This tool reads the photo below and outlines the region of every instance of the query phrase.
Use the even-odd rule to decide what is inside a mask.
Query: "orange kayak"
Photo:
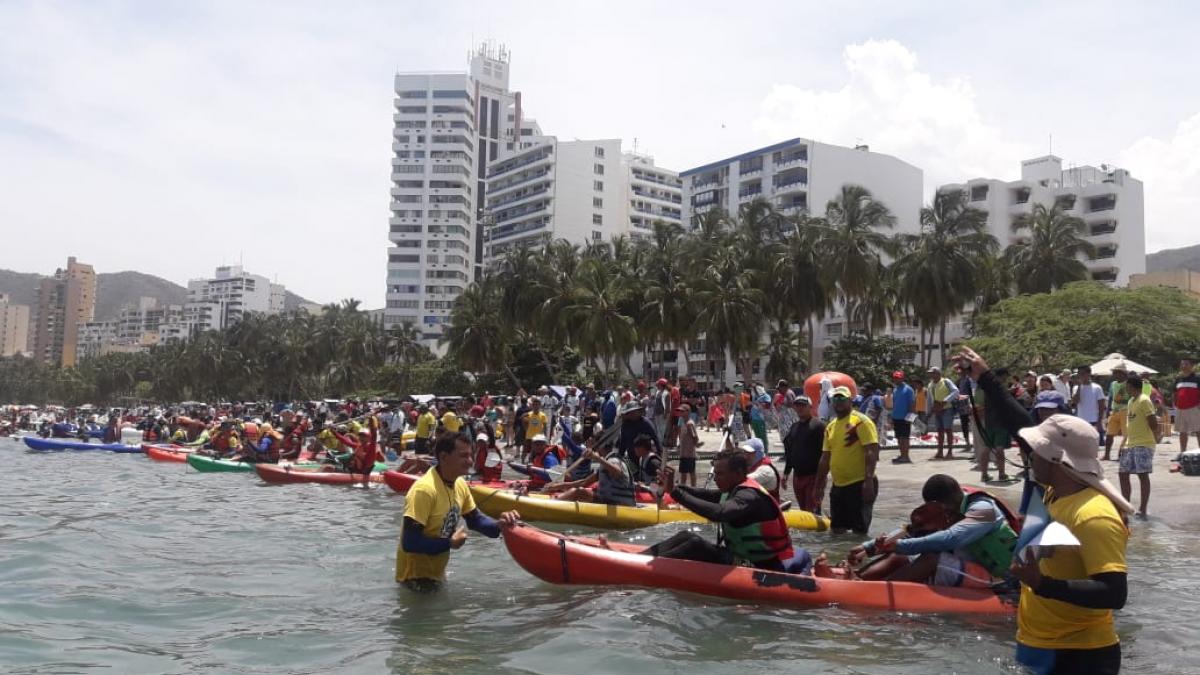
[[[186,463],[188,455],[195,451],[193,449],[171,444],[151,444],[143,443],[142,448],[145,453],[150,459],[158,461],[182,463]]]
[[[314,471],[285,465],[259,463],[253,465],[256,472],[265,482],[276,484],[314,483],[330,485],[347,485],[362,484],[363,474],[351,473]],[[384,479],[381,473],[372,473],[369,477],[369,483],[383,483]]]
[[[523,524],[503,532],[505,544],[514,560],[524,569],[544,581],[559,584],[634,586],[669,589],[738,600],[807,608],[836,607],[899,612],[1007,615],[1015,612],[1015,602],[986,589],[942,587],[908,582],[867,581],[816,577],[717,564],[652,557],[640,553],[646,546],[611,543],[604,549],[596,539],[567,536]]]

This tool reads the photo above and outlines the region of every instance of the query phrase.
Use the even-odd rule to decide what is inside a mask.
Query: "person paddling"
[[[464,477],[472,468],[472,442],[466,434],[445,434],[435,441],[433,450],[437,465],[414,483],[406,497],[400,541],[397,550],[395,581],[416,592],[432,592],[438,590],[444,582],[450,551],[459,549],[466,543],[467,533],[463,526],[492,538],[499,537],[501,530],[516,525],[520,517],[515,511],[503,512],[498,520],[493,520],[478,510]]]

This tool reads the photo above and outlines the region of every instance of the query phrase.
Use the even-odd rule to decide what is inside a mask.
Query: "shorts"
[[[850,530],[862,534],[867,534],[872,519],[873,503],[866,503],[862,497],[862,489],[864,480],[843,486],[833,486],[830,490],[830,511],[831,529]]]
[[[911,423],[905,419],[898,419],[892,418],[892,425],[896,439],[908,439],[911,435]]]
[[[931,422],[935,431],[953,431],[953,425],[956,415],[954,409],[945,409],[938,413],[930,413]]]
[[[1118,458],[1118,474],[1148,474],[1153,472],[1153,464],[1154,448],[1140,446],[1121,448]]]
[[[1117,436],[1124,436],[1127,418],[1125,410],[1114,411],[1109,415],[1106,427],[1106,433],[1108,437]]]
[[[697,460],[695,457],[679,458],[678,472],[680,473],[695,474]]]
[[[950,552],[941,552],[939,556],[937,569],[932,580],[932,585],[939,586],[975,588],[987,588],[991,586],[993,580],[991,574],[981,565],[963,558]]]
[[[1116,675],[1120,672],[1121,660],[1121,647],[1119,642],[1109,646],[1092,649],[1062,649],[1056,650],[1032,647],[1018,642],[1016,653],[1016,661],[1026,668],[1026,672],[1036,675],[1050,675],[1054,673],[1087,673],[1091,675]]]
[[[1200,433],[1200,406],[1186,409],[1177,409],[1175,417],[1176,431],[1180,434]]]
[[[428,454],[428,447],[429,439],[419,437],[413,439],[413,449],[415,453],[419,455]]]

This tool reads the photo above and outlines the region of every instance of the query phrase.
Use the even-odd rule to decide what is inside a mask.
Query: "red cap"
[[[639,379],[637,383],[638,388],[645,388],[646,384],[644,380]]]
[[[469,410],[469,415],[473,417],[480,417],[484,415],[485,411],[483,407],[479,405],[475,405]]]
[[[668,380],[664,378],[659,378],[661,379],[658,379],[656,384],[660,386],[666,386],[669,384]]]
[[[892,373],[892,379],[902,380],[906,377],[902,371],[897,370]]]

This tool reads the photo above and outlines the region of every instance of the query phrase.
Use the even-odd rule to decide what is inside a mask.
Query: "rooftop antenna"
[[[1053,137],[1051,132],[1048,136],[1048,140],[1049,150],[1048,154],[1053,154]]]
[[[634,137],[633,142],[633,153],[637,155],[638,141],[637,137]]]

